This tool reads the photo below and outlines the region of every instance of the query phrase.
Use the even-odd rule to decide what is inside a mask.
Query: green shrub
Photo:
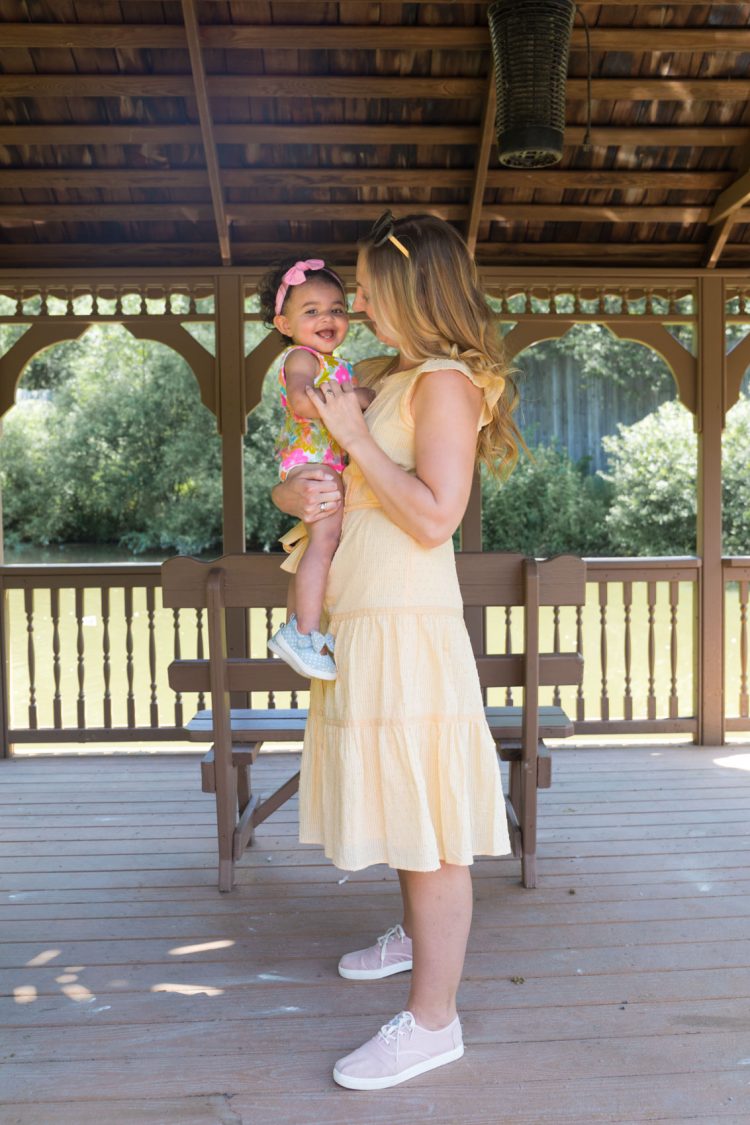
[[[610,470],[604,477],[612,486],[612,500],[606,521],[614,553],[627,556],[670,555],[692,554],[695,550],[696,515],[696,443],[692,415],[677,402],[671,401],[663,404],[654,412],[631,426],[618,426],[618,434],[602,439],[609,458]]]
[[[750,554],[750,397],[743,396],[728,414],[723,444],[723,520],[724,534],[723,553],[727,555],[736,554],[743,555]]]
[[[573,463],[565,451],[555,446],[539,446],[533,450],[531,458],[523,456],[508,481],[499,483],[488,476],[483,476],[483,541],[485,549],[510,550],[547,556],[568,552],[585,555],[606,554],[609,550],[605,521],[608,502],[608,488],[602,480],[589,474],[585,461]]]

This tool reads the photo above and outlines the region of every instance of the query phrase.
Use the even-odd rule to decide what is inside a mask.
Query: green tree
[[[219,442],[213,417],[201,406],[196,381],[180,358],[162,346],[138,341],[122,329],[94,327],[87,334],[86,342],[60,346],[62,368],[69,362],[75,374],[56,386],[46,401],[21,401],[5,422],[5,436],[0,450],[7,534],[10,542],[116,542],[136,552],[170,547],[197,552],[215,544],[220,531],[221,495]]]

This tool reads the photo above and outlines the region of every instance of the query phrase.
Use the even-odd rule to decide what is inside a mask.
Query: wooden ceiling
[[[102,265],[198,266],[257,265],[288,251],[319,250],[343,264],[352,260],[357,241],[386,206],[398,214],[430,210],[458,224],[485,265],[654,266],[676,268],[750,265],[750,4],[636,3],[581,4],[591,27],[593,74],[593,147],[582,148],[586,117],[586,51],[581,20],[575,22],[568,83],[566,145],[561,164],[548,170],[518,171],[501,168],[495,149],[487,3],[247,2],[231,0],[4,0],[0,9],[0,265],[18,267]]]

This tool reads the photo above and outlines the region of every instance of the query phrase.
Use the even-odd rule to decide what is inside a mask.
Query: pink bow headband
[[[299,260],[284,273],[276,295],[275,304],[275,315],[280,314],[289,288],[305,283],[307,271],[317,271],[325,269],[325,262],[319,259]]]

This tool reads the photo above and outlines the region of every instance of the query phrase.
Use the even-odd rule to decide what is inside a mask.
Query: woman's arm
[[[330,473],[311,464],[308,469],[301,470],[274,487],[271,494],[273,504],[283,512],[309,524],[328,517],[339,508],[342,502],[341,492],[337,482]],[[320,503],[326,503],[326,510],[321,510]]]
[[[356,462],[389,518],[425,547],[434,547],[448,540],[460,523],[469,499],[476,455],[477,429],[482,403],[482,392],[471,383],[463,372],[452,370],[439,370],[424,374],[418,383],[412,402],[415,431],[416,475],[405,471],[387,456],[370,435],[358,409],[349,404],[347,394],[339,394],[319,404],[321,416],[328,429]]]

